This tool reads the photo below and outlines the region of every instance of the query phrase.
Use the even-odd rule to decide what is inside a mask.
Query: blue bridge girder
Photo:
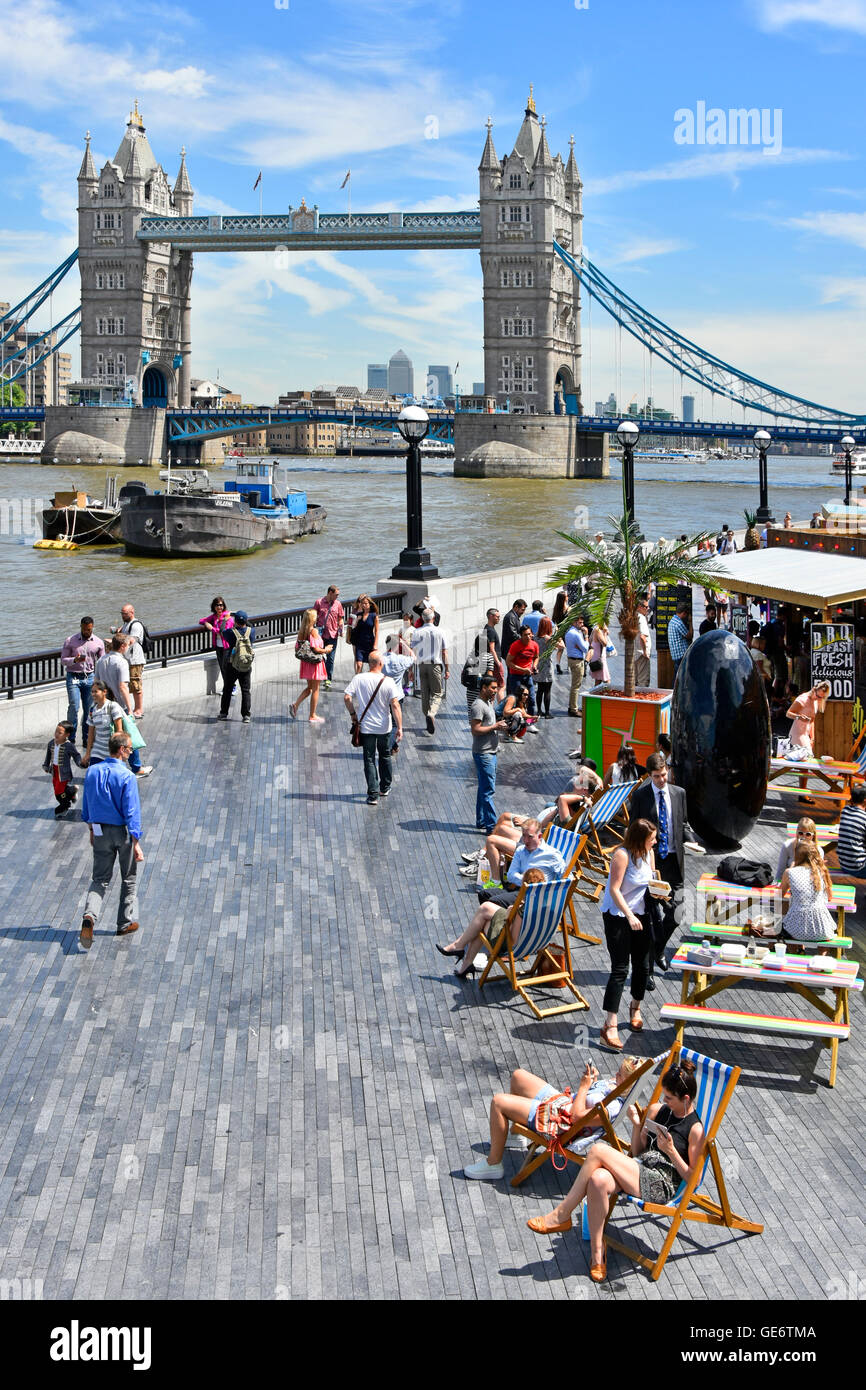
[[[284,423],[333,422],[350,426],[388,428],[397,433],[398,410],[375,410],[339,411],[331,409],[262,407],[220,410],[174,409],[166,412],[168,444],[222,437]],[[453,414],[446,412],[429,413],[429,438],[453,442]]]
[[[0,423],[27,422],[40,422],[45,420],[45,406],[19,407],[8,407],[2,406],[0,410]]]
[[[760,426],[754,423],[687,422],[674,420],[657,420],[628,415],[624,417],[577,416],[577,428],[588,433],[614,433],[623,417],[632,421],[639,426],[641,436],[681,436],[706,439],[721,438],[752,442],[755,432]],[[852,424],[850,418],[844,418],[837,424],[816,424],[784,425],[775,421],[766,427],[774,443],[795,442],[820,442],[838,445],[843,436],[850,434],[858,445],[866,444],[866,423]]]
[[[277,215],[239,216],[142,217],[137,236],[142,241],[165,242],[193,251],[223,251],[272,250],[280,245],[292,250],[451,249],[481,249],[481,223],[479,210],[443,212],[388,212],[348,214],[320,214],[317,209],[303,209]]]

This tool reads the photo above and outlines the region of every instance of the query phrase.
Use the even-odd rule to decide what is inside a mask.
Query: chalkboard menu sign
[[[675,615],[677,607],[680,602],[687,602],[691,609],[692,599],[691,586],[662,585],[657,588],[656,595],[656,613],[655,617],[656,645],[657,650],[668,651],[667,629],[669,622]]]
[[[811,627],[811,677],[813,685],[826,680],[831,685],[831,700],[853,701],[855,676],[854,628],[852,624],[829,624],[812,622]]]
[[[735,604],[730,607],[730,615],[731,629],[745,644],[748,636],[749,610],[745,605],[739,605]]]

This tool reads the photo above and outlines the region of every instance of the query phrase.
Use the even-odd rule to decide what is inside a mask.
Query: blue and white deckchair
[[[588,839],[587,850],[588,860],[591,865],[598,860],[605,873],[608,871],[610,857],[614,849],[602,847],[598,832],[605,827],[621,841],[622,835],[611,826],[614,818],[622,812],[626,802],[640,784],[639,780],[612,786],[584,811],[573,828],[577,832],[586,835]]]
[[[561,853],[565,861],[564,877],[574,876],[576,892],[596,903],[604,890],[602,885],[586,877],[581,862],[586,852],[587,836],[554,824],[549,824],[546,834],[546,842]],[[572,897],[568,904],[567,911],[569,929],[576,938],[591,944],[600,944],[601,938],[581,931],[579,925]],[[584,878],[589,887],[582,887],[581,882]]]
[[[539,1019],[566,1012],[590,1007],[573,981],[568,932],[565,925],[565,914],[575,887],[575,879],[570,879],[522,885],[516,900],[509,909],[503,928],[494,942],[481,935],[490,957],[479,982],[482,988],[495,964]],[[569,991],[572,997],[568,1002],[543,1010],[529,997],[528,987],[558,985]],[[559,932],[564,953],[564,965],[548,950]],[[518,975],[516,962],[534,956],[531,971]],[[511,944],[510,927],[519,918],[520,922],[516,942]]]
[[[850,761],[857,761],[860,771],[860,776],[866,778],[866,725],[854,742],[852,750]]]
[[[764,1225],[751,1222],[731,1211],[715,1139],[740,1075],[740,1068],[732,1067],[688,1049],[681,1049],[678,1059],[693,1062],[697,1083],[696,1108],[703,1125],[701,1148],[691,1177],[682,1183],[669,1204],[650,1203],[626,1194],[618,1194],[611,1200],[608,1223],[618,1200],[624,1200],[645,1214],[670,1218],[670,1227],[658,1257],[654,1260],[617,1241],[605,1231],[605,1245],[621,1252],[650,1270],[652,1280],[657,1280],[669,1255],[680,1226],[684,1220],[725,1227],[752,1233],[762,1233]],[[715,1201],[698,1192],[709,1165],[712,1169],[719,1200]],[[660,1077],[650,1104],[661,1098],[661,1081]],[[589,1237],[584,1213],[584,1236]]]

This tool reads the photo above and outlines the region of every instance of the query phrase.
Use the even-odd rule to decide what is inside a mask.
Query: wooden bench
[[[664,1004],[660,1011],[660,1019],[679,1023],[678,1036],[681,1041],[683,1026],[686,1022],[794,1036],[817,1038],[829,1042],[834,1039],[847,1040],[850,1034],[850,1024],[800,1018],[789,1018],[730,1010],[712,1009],[699,1005],[677,1004]]]
[[[829,938],[805,941],[779,937],[751,938],[757,943],[771,947],[778,940],[784,940],[787,950],[832,947],[840,958],[843,951],[852,949],[853,939],[847,936],[835,935]],[[739,941],[748,938],[748,930],[744,924],[732,923],[721,924],[693,922],[689,928],[689,933],[693,936],[724,941]]]
[[[816,825],[817,835],[817,840],[820,845],[833,844],[838,838],[839,828],[838,824]],[[798,822],[791,822],[786,825],[788,836],[793,838],[796,834]]]

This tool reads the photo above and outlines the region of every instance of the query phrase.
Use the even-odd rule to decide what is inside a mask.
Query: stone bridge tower
[[[142,243],[136,236],[142,216],[186,216],[192,213],[193,195],[182,150],[180,168],[173,187],[153,154],[136,101],[116,155],[97,172],[91,153],[89,133],[78,179],[79,201],[79,264],[81,279],[81,376],[96,401],[107,404],[132,397],[136,405],[156,407],[189,406],[192,254],[163,243]]]
[[[531,87],[525,115],[512,152],[499,161],[494,147],[490,122],[480,165],[481,254],[483,289],[485,392],[496,397],[497,404],[525,414],[547,414],[564,408],[563,396],[580,396],[580,306],[577,280],[551,249],[553,239],[577,256],[582,244],[582,187],[574,155],[573,138],[567,163],[549,153],[544,117],[539,123]]]

